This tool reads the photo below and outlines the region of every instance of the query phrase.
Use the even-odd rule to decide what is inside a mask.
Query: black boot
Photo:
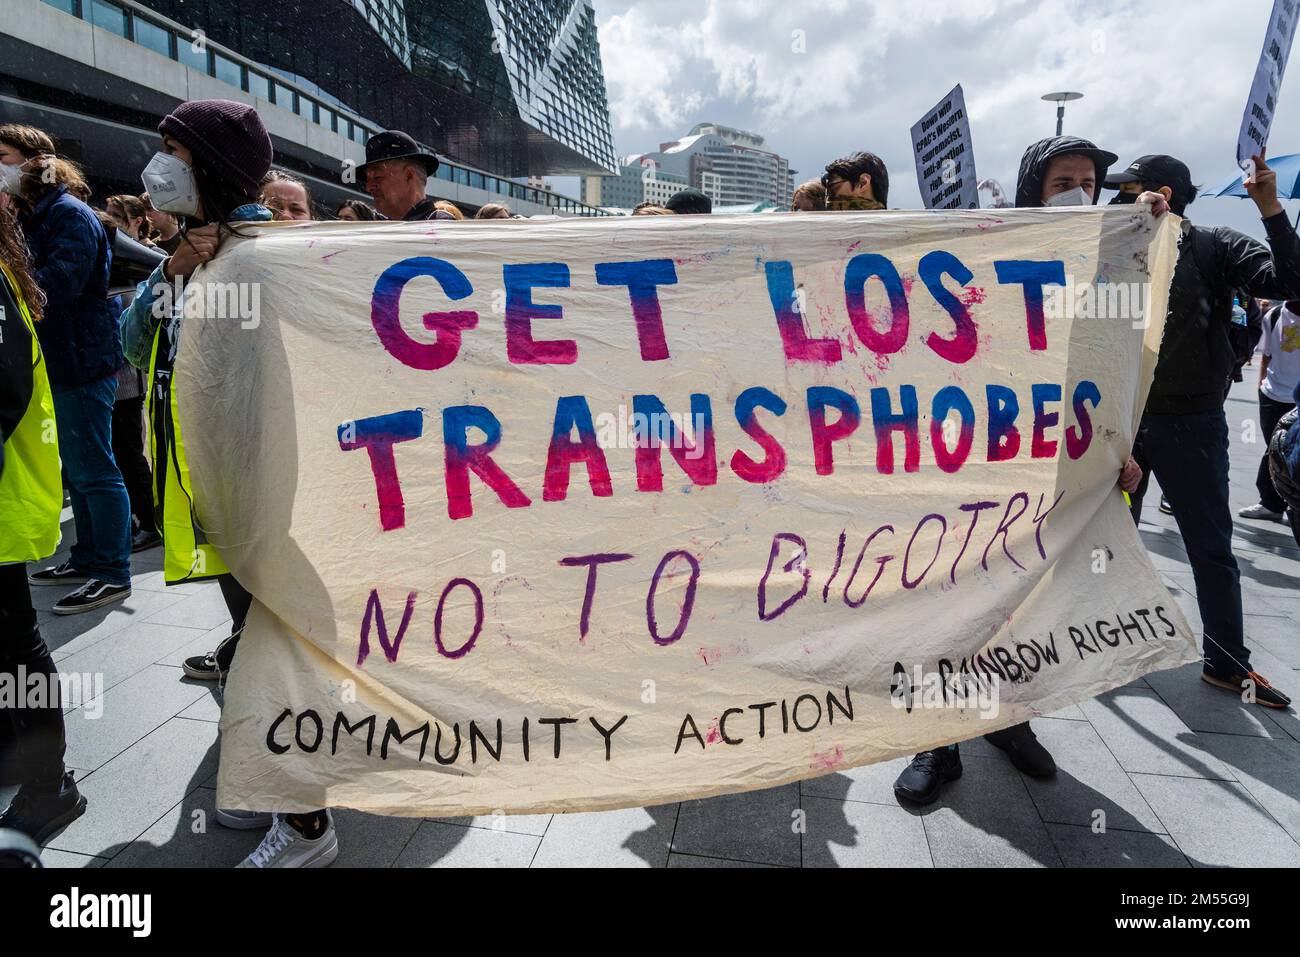
[[[14,829],[24,833],[38,844],[43,844],[51,835],[77,818],[85,811],[87,802],[78,790],[71,772],[65,772],[57,786],[49,787],[26,785],[21,788],[7,809],[0,816],[0,829],[7,828]]]
[[[1051,755],[1035,737],[1028,722],[1024,723],[984,735],[985,739],[1006,753],[1015,767],[1022,772],[1033,777],[1044,778],[1054,775],[1056,771],[1056,765]]]
[[[957,745],[942,748],[917,754],[909,765],[900,775],[894,785],[894,793],[898,799],[917,804],[928,804],[937,799],[945,783],[961,778],[963,770]]]

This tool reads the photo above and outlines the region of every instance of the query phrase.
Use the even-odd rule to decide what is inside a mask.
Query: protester
[[[675,193],[664,205],[669,211],[675,214],[711,214],[713,204],[711,198],[701,191],[691,186]]]
[[[809,180],[795,188],[792,199],[791,211],[823,211],[828,208],[827,189],[819,180]]]
[[[437,200],[434,204],[435,209],[444,213],[451,219],[456,220],[464,220],[464,214],[456,205],[448,201],[442,200]]]
[[[1300,300],[1290,300],[1274,308],[1262,318],[1261,353],[1259,399],[1261,432],[1266,446],[1281,418],[1296,406],[1294,396],[1300,381]],[[1256,485],[1260,498],[1257,504],[1244,508],[1238,513],[1240,517],[1289,523],[1285,502],[1274,486],[1269,467],[1269,454],[1266,447],[1257,475]]]
[[[828,164],[820,181],[826,192],[828,209],[842,211],[885,209],[888,201],[889,180],[887,167],[881,158],[871,152],[859,151]]]
[[[1269,456],[1270,474],[1276,490],[1287,506],[1290,527],[1296,543],[1300,547],[1300,417],[1294,406],[1291,411],[1281,418],[1269,441]],[[1294,403],[1300,406],[1300,385],[1298,385],[1292,397]]]
[[[1039,141],[1028,148],[1022,156],[1017,187],[1017,207],[1037,207],[1059,205],[1094,205],[1108,167],[1118,159],[1116,155],[1098,148],[1090,141],[1074,137],[1060,136]],[[915,804],[928,804],[938,797],[944,784],[959,778],[963,772],[958,745],[918,753],[896,781],[893,790],[899,799]],[[1006,753],[1015,767],[1032,778],[1047,778],[1056,774],[1056,764],[1051,755],[1037,739],[1027,721],[983,736],[986,740]],[[1143,478],[1142,469],[1131,455],[1120,472],[1119,485],[1126,493],[1134,492]],[[1161,215],[1169,208],[1157,194],[1143,193],[1141,200],[1150,204],[1154,215]],[[832,163],[827,176],[839,176],[847,182],[855,182],[839,171],[844,168]],[[839,187],[840,193],[844,195],[846,187]]]
[[[1231,335],[1232,303],[1239,290],[1251,296],[1293,299],[1300,297],[1300,240],[1277,197],[1277,174],[1257,155],[1257,175],[1244,186],[1260,212],[1269,242],[1268,246],[1228,227],[1202,228],[1184,219],[1178,260],[1171,287],[1165,327],[1153,381],[1133,452],[1147,474],[1153,474],[1170,503],[1192,567],[1204,634],[1202,679],[1269,708],[1286,708],[1291,700],[1250,667],[1250,651],[1245,642],[1239,568],[1232,550],[1233,519],[1229,503],[1229,433],[1224,404],[1237,358]],[[1169,155],[1147,155],[1136,160],[1124,171],[1105,180],[1108,187],[1121,190],[1112,203],[1133,203],[1144,190],[1159,193],[1180,216],[1198,195],[1187,166]],[[1134,497],[1133,515],[1139,519],[1143,488]]]
[[[123,476],[131,505],[131,551],[135,553],[155,547],[162,542],[153,513],[152,490],[152,473],[144,452],[144,373],[127,362],[117,371],[117,386],[112,416],[112,443],[113,455]],[[137,242],[148,243],[148,223],[146,206],[135,196],[124,194],[109,197],[106,201],[107,215],[111,222],[110,237],[114,228]],[[134,293],[122,295],[118,313],[130,303]]]
[[[438,218],[437,213],[449,218],[449,213],[436,209],[434,200],[426,194],[428,177],[437,170],[439,162],[436,156],[420,147],[411,136],[401,131],[385,131],[369,138],[365,146],[367,162],[356,169],[363,176],[367,191],[374,198],[377,211],[390,220],[428,220]]]
[[[487,203],[478,210],[475,215],[474,219],[510,219],[511,215],[509,210],[505,205],[494,203]]]
[[[142,175],[155,205],[186,217],[185,243],[136,289],[136,298],[121,317],[126,357],[139,368],[155,367],[150,399],[156,467],[166,470],[159,507],[164,517],[165,570],[168,582],[216,577],[232,619],[232,635],[212,653],[186,660],[183,671],[191,677],[220,678],[228,670],[253,597],[232,576],[197,524],[183,440],[179,433],[173,368],[183,314],[174,308],[164,321],[154,314],[158,291],[212,259],[226,235],[237,231],[240,223],[272,220],[272,212],[254,201],[272,160],[272,143],[254,108],[229,100],[183,102],[159,124],[162,146]],[[332,815],[325,810],[299,815],[270,815],[218,809],[217,820],[226,826],[245,829],[271,825],[267,836],[241,867],[324,867],[338,854]]]
[[[376,211],[372,206],[359,200],[346,200],[336,209],[335,218],[339,220],[356,221],[375,221],[383,218]]]
[[[281,170],[272,170],[263,177],[258,202],[266,208],[271,210],[276,221],[311,221],[313,217],[310,193],[306,183],[297,177]]]
[[[157,210],[150,201],[147,192],[138,196],[145,208],[147,220],[152,231],[151,236],[153,243],[169,255],[175,253],[182,240],[179,230],[177,217],[170,213]]]
[[[112,257],[107,235],[95,212],[72,194],[89,192],[77,166],[55,154],[49,135],[32,127],[9,124],[0,127],[0,163],[5,163],[4,189],[12,194],[32,258],[36,280],[46,297],[45,315],[37,330],[47,366],[60,431],[62,459],[78,537],[65,563],[32,574],[30,584],[57,587],[79,585],[51,608],[55,614],[76,614],[122,600],[131,594],[130,543],[130,501],[112,450],[112,412],[122,354],[116,318],[107,296]]]
[[[36,329],[44,302],[13,212],[0,208],[0,439],[0,629],[0,673],[6,684],[25,694],[37,679],[49,689],[43,703],[0,701],[0,722],[8,733],[0,735],[0,775],[20,788],[0,817],[0,828],[20,830],[39,844],[84,812],[87,803],[63,763],[66,739],[57,669],[41,634],[26,575],[26,562],[48,558],[59,546],[62,498],[55,407],[43,349]]]

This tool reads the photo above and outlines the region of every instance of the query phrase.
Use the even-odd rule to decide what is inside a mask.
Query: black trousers
[[[1272,511],[1279,513],[1285,512],[1286,504],[1274,487],[1269,469],[1268,442],[1280,419],[1295,406],[1291,403],[1274,400],[1261,391],[1259,395],[1261,438],[1265,448],[1258,471],[1256,484],[1260,503]]]
[[[1208,411],[1167,415],[1144,414],[1132,454],[1144,471],[1142,485],[1132,497],[1134,521],[1138,520],[1149,475],[1153,472],[1170,504],[1185,546],[1195,579],[1197,601],[1204,629],[1203,653],[1207,669],[1234,677],[1250,669],[1250,653],[1245,644],[1239,568],[1232,550],[1233,518],[1229,502],[1229,438],[1225,412],[1221,407]]]
[[[232,619],[232,635],[219,645],[216,651],[216,655],[219,667],[224,671],[229,669],[251,605],[252,596],[230,573],[218,576],[217,581]]]
[[[140,530],[149,533],[156,533],[152,493],[152,476],[143,446],[143,395],[115,401],[112,416],[112,442],[114,458],[122,474],[130,500],[131,511]]]
[[[43,789],[58,787],[62,779],[66,740],[56,667],[37,626],[36,613],[32,605],[25,564],[0,565],[0,679],[17,700],[10,702],[8,693],[0,694],[0,723],[6,725],[6,733],[0,735],[0,775],[3,779]],[[45,707],[28,707],[31,676],[38,676],[45,684]]]

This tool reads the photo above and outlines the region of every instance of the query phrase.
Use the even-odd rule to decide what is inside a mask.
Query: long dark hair
[[[34,321],[41,318],[46,298],[36,281],[32,271],[31,257],[14,213],[7,206],[0,206],[0,259],[13,275],[18,287],[17,291],[25,301]]]
[[[245,235],[231,225],[230,216],[237,207],[257,202],[256,194],[249,194],[219,174],[205,166],[198,157],[193,156],[192,168],[203,212],[203,219],[188,216],[180,217],[182,231],[192,227],[215,224],[222,230],[237,235]]]

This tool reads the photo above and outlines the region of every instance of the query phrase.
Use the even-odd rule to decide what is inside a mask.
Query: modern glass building
[[[594,12],[588,0],[275,0],[140,0],[139,5],[156,11],[273,70],[308,83],[385,128],[399,128],[455,159],[504,176],[592,174],[616,169]],[[134,5],[123,0],[61,0],[95,8]]]

